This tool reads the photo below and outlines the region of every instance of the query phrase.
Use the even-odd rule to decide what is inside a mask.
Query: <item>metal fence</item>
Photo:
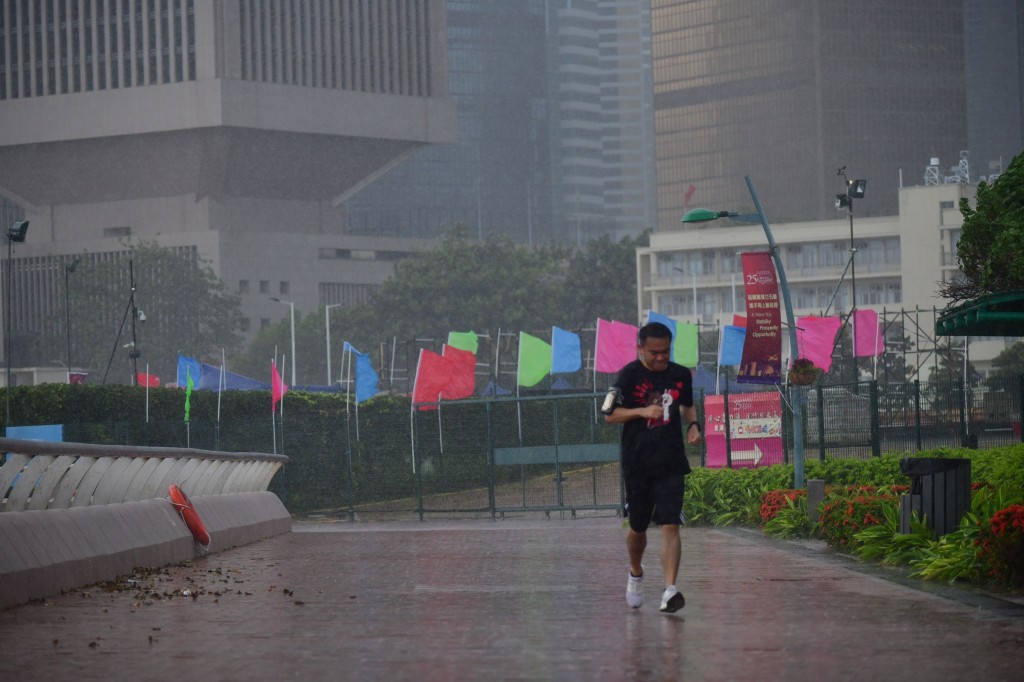
[[[269,485],[293,513],[349,519],[391,517],[421,518],[444,515],[495,517],[511,514],[576,514],[583,511],[620,509],[623,491],[618,466],[619,427],[606,425],[597,408],[603,394],[571,393],[454,401],[412,409],[406,400],[375,400],[341,415],[321,413],[285,419],[273,433],[269,419],[209,423],[193,421],[187,432],[181,422],[119,422],[65,425],[66,441],[196,448],[234,452],[270,452],[275,448],[290,459]],[[804,409],[804,458],[867,458],[889,452],[914,452],[942,447],[989,447],[1021,442],[1021,381],[1015,380],[1002,385],[992,382],[917,382],[896,385],[874,383],[787,390],[780,396],[784,462],[792,459],[794,409]],[[704,466],[707,454],[703,446],[686,452],[693,466]],[[698,410],[703,415],[703,394],[697,394]]]

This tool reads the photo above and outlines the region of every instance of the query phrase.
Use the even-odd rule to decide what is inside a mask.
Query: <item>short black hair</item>
[[[648,338],[665,339],[672,339],[672,332],[665,324],[658,322],[652,322],[640,327],[638,335],[638,342],[641,347]]]

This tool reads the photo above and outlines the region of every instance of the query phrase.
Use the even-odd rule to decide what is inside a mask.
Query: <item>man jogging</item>
[[[641,561],[647,542],[646,530],[652,521],[660,525],[662,536],[661,560],[665,582],[660,608],[661,612],[672,613],[684,607],[685,599],[675,586],[681,557],[679,529],[681,519],[685,476],[691,470],[684,451],[683,438],[692,446],[701,443],[701,432],[693,402],[692,377],[688,369],[670,361],[672,334],[662,323],[651,323],[640,328],[638,336],[638,359],[622,367],[615,383],[620,392],[619,403],[604,415],[608,424],[622,424],[621,461],[626,493],[626,511],[628,516],[627,547],[630,567],[625,598],[630,607],[639,608],[643,602],[642,582],[644,577]]]

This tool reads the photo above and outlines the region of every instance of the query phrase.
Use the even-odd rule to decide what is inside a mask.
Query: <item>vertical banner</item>
[[[741,362],[737,376],[737,383],[781,384],[781,314],[777,274],[770,253],[758,252],[741,254],[744,277],[747,317],[746,333]]]
[[[731,438],[731,459],[734,468],[766,466],[783,463],[784,457],[781,429],[782,423],[781,399],[778,392],[729,394],[729,422]],[[705,397],[705,416],[706,466],[710,468],[722,468],[727,466],[724,408],[724,395],[710,395]]]

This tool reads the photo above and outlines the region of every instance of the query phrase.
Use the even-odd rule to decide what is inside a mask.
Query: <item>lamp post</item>
[[[329,304],[325,306],[325,325],[326,347],[327,369],[328,386],[332,386],[331,348],[330,331],[330,310],[336,307],[340,307],[344,304]]]
[[[835,205],[837,209],[846,208],[849,220],[850,242],[851,299],[850,309],[851,321],[857,308],[856,293],[855,264],[855,256],[857,251],[854,240],[853,217],[853,199],[859,199],[864,197],[867,180],[861,179],[850,180],[846,175],[845,166],[837,170],[837,175],[842,176],[847,187],[847,192],[843,194],[837,194]],[[854,332],[853,337],[852,370],[855,389],[859,384],[859,371],[856,350],[856,336]]]
[[[9,427],[11,422],[10,403],[11,381],[11,338],[12,294],[13,287],[12,266],[13,244],[25,242],[29,221],[17,221],[8,228],[7,235],[8,248],[7,253],[6,293],[5,320],[5,331],[6,387],[5,391],[6,399],[6,417],[5,426]]]
[[[296,385],[295,331],[295,304],[291,301],[285,301],[275,297],[271,297],[272,300],[279,303],[286,304],[290,307],[291,346],[291,381],[292,387]]]
[[[68,383],[70,383],[71,353],[71,324],[69,300],[69,273],[74,273],[81,261],[76,256],[70,264],[66,264],[64,268],[65,274],[65,298],[66,320],[67,362],[66,366],[68,374]]]
[[[750,177],[746,175],[745,180],[756,210],[757,214],[742,214],[726,211],[713,211],[706,209],[693,209],[683,216],[681,222],[688,223],[708,221],[726,217],[749,222],[761,222],[778,275],[780,291],[783,300],[789,332],[791,359],[797,351],[797,331],[790,292],[778,245],[775,241],[765,214]],[[794,488],[802,488],[804,484],[804,439],[803,428],[802,387],[793,387],[797,397],[793,411],[793,432]]]

